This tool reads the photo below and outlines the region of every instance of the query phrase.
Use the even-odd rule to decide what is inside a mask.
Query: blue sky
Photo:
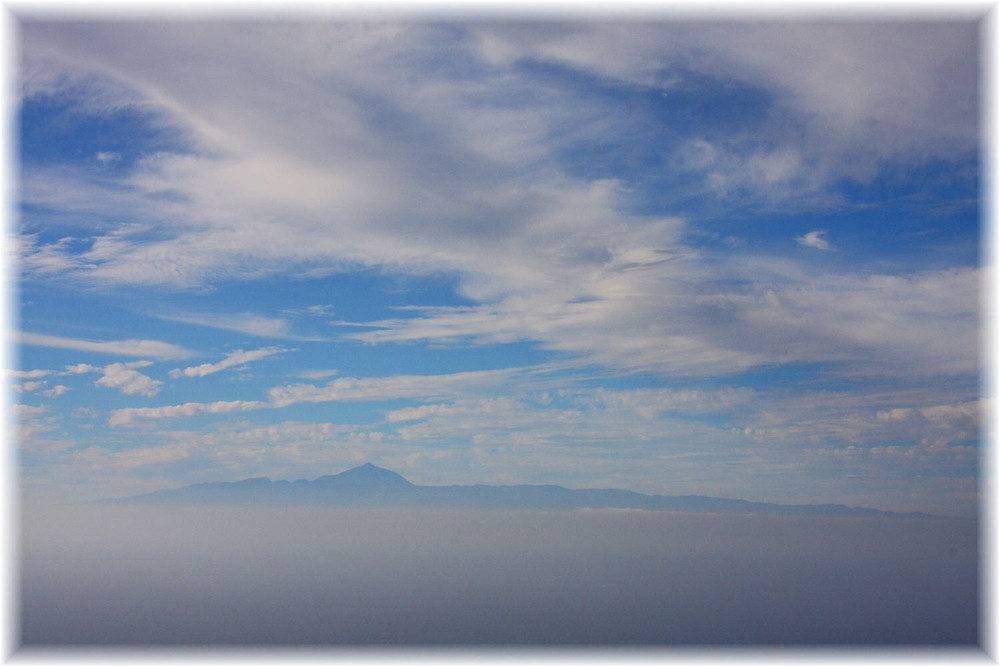
[[[19,358],[10,373],[24,487],[31,497],[80,500],[257,476],[311,479],[371,460],[418,483],[545,483],[786,502],[835,502],[884,508],[971,514],[977,505],[980,414],[978,28],[972,20],[908,23],[486,22],[62,22],[22,16],[17,94],[20,128],[20,216],[11,229],[20,306],[12,327]]]

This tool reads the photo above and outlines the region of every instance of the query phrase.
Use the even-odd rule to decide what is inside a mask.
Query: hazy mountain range
[[[570,489],[555,485],[476,485],[422,486],[413,484],[395,472],[368,463],[337,474],[323,476],[313,480],[273,481],[266,477],[252,478],[237,482],[203,483],[108,501],[116,503],[143,504],[331,505],[352,506],[537,509],[606,508],[744,514],[826,515],[857,516],[891,515],[899,513],[834,504],[806,505],[788,505],[692,495],[649,495],[621,489]],[[912,513],[905,516],[931,516],[923,513]]]

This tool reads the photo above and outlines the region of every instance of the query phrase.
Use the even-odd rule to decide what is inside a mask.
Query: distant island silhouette
[[[693,495],[649,495],[621,489],[571,489],[555,485],[469,485],[427,486],[415,485],[396,472],[367,463],[337,474],[322,476],[314,480],[274,481],[265,476],[234,482],[202,483],[102,502],[108,503],[141,504],[295,505],[321,505],[367,507],[422,507],[489,509],[628,509],[700,513],[837,516],[891,516],[932,517],[925,513],[902,513],[836,504],[790,505]]]

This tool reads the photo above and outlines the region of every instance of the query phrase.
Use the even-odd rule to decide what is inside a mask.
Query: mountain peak
[[[370,486],[413,486],[410,482],[397,473],[374,465],[369,462],[335,475],[329,475],[318,478],[316,482]]]

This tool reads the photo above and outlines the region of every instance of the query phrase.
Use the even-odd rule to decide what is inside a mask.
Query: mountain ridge
[[[935,515],[919,512],[905,513],[835,504],[793,505],[696,495],[651,495],[623,489],[571,489],[556,485],[483,485],[416,486],[399,473],[368,463],[332,475],[325,475],[310,481],[304,479],[272,481],[269,477],[256,477],[234,482],[206,482],[101,502],[135,504],[288,504],[405,507],[532,509],[631,509],[702,513],[859,516],[902,516],[931,518]]]

